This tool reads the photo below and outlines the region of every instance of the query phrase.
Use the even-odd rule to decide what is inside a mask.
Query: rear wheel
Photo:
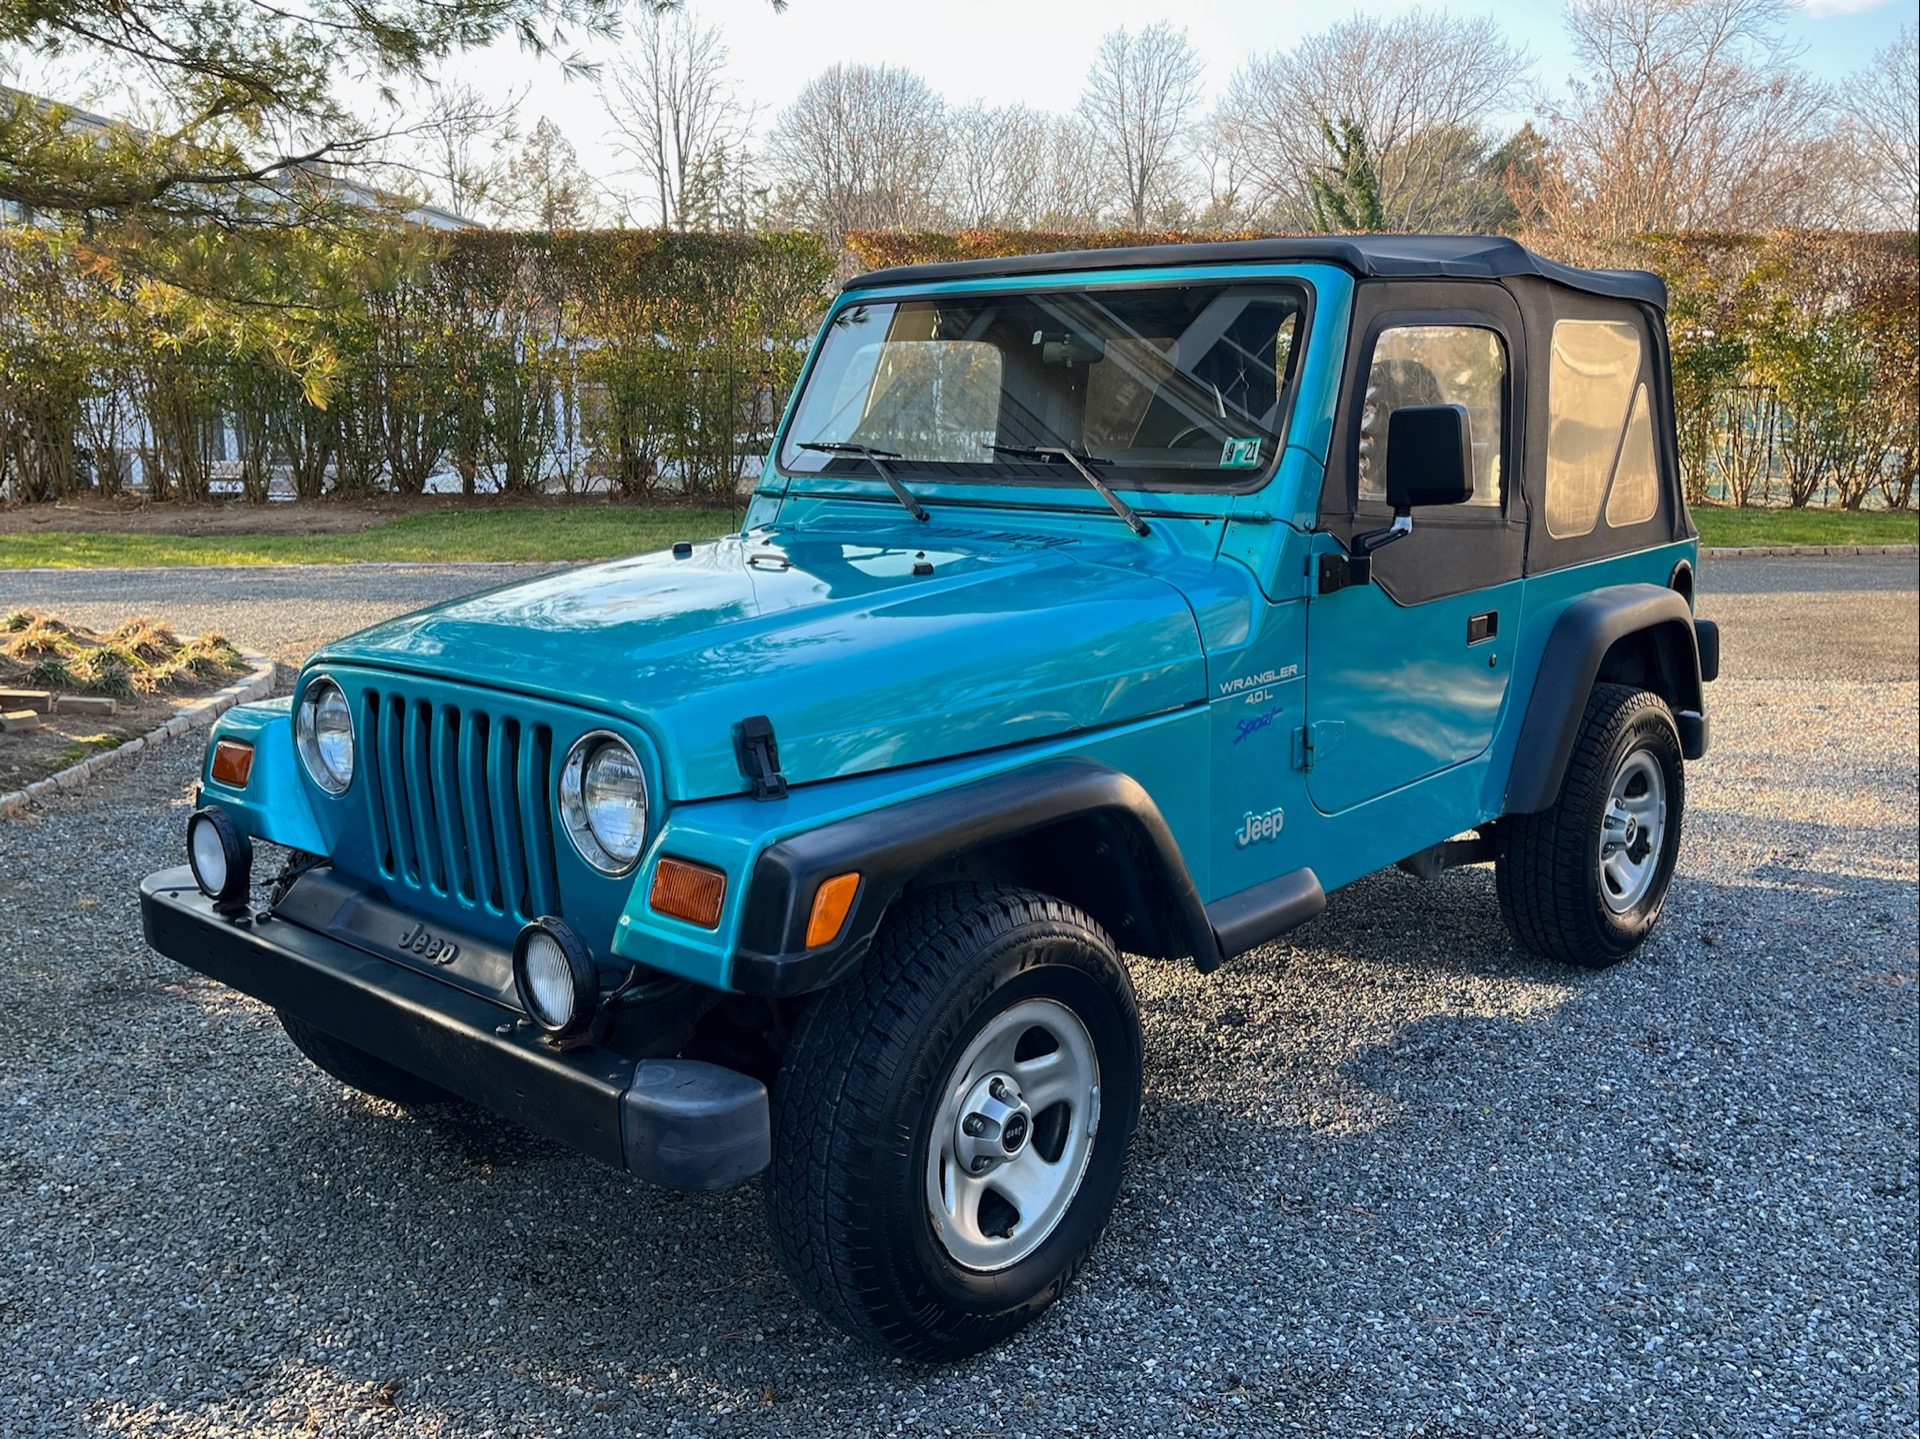
[[[296,1047],[315,1065],[355,1089],[406,1108],[448,1102],[456,1098],[450,1092],[332,1036],[283,1011],[276,1011],[280,1023]]]
[[[1673,715],[1659,695],[1622,685],[1602,684],[1594,687],[1556,804],[1542,813],[1502,819],[1496,873],[1502,915],[1519,945],[1538,956],[1585,968],[1603,968],[1624,958],[1642,943],[1661,913],[1677,857],[1685,797],[1683,757]]]
[[[890,919],[860,974],[814,999],[795,1031],[774,1090],[774,1159],[767,1190],[770,1222],[784,1265],[800,1291],[833,1322],[879,1346],[917,1359],[953,1359],[985,1349],[1025,1325],[1057,1298],[1091,1251],[1112,1211],[1131,1145],[1140,1099],[1141,1044],[1137,1009],[1129,979],[1105,933],[1079,910],[1044,895],[1006,887],[958,886],[908,900]]]

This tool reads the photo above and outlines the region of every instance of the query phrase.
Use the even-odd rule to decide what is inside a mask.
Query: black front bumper
[[[182,866],[150,875],[141,884],[142,923],[148,944],[168,957],[527,1128],[652,1182],[688,1189],[721,1189],[763,1168],[770,1155],[766,1090],[756,1079],[694,1060],[632,1060],[595,1045],[557,1051],[512,1009],[321,933],[259,913],[222,916]]]

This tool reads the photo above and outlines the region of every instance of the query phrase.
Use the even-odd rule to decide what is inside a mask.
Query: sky
[[[695,15],[723,32],[741,93],[760,108],[763,130],[809,78],[837,61],[895,64],[915,71],[949,102],[1025,103],[1064,112],[1077,101],[1100,36],[1122,25],[1136,29],[1164,18],[1183,24],[1206,65],[1209,105],[1244,59],[1289,45],[1356,10],[1387,17],[1415,6],[1398,0],[1340,6],[1303,0],[1216,0],[1181,6],[1165,0],[845,0],[792,0],[781,14],[762,0],[691,0]],[[531,62],[508,44],[460,62],[460,77],[498,95],[528,90],[521,111],[524,129],[546,114],[565,130],[590,172],[604,177],[620,164],[607,145],[607,125],[592,83],[559,78],[557,67]],[[1809,0],[1789,21],[1788,40],[1804,50],[1801,63],[1822,79],[1838,81],[1861,67],[1915,16],[1914,0]],[[1549,94],[1562,88],[1572,66],[1555,0],[1483,0],[1429,7],[1494,18],[1507,36],[1534,55],[1537,80]],[[617,45],[588,52],[601,62],[616,59]],[[1531,112],[1528,104],[1509,117],[1516,125]]]

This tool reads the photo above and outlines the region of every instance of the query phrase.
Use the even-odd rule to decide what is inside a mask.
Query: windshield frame
[[[1312,353],[1320,295],[1314,277],[1293,266],[1212,264],[1160,269],[1148,274],[1068,269],[1041,275],[898,285],[850,286],[835,298],[812,345],[766,458],[767,471],[784,480],[783,490],[790,493],[794,483],[859,481],[880,483],[870,466],[856,469],[857,455],[846,468],[794,469],[782,462],[783,454],[798,446],[790,434],[832,326],[843,311],[859,305],[920,303],[965,298],[1017,297],[1046,291],[1093,292],[1182,288],[1197,285],[1268,285],[1295,290],[1300,298],[1300,318],[1279,405],[1279,420],[1271,452],[1258,467],[1244,471],[1213,470],[1213,479],[1168,484],[1164,471],[1109,464],[1098,467],[1100,476],[1112,489],[1162,498],[1245,495],[1265,489],[1276,477],[1292,438],[1292,427]],[[920,498],[965,490],[1091,490],[1069,481],[1044,461],[988,460],[979,467],[992,473],[953,474],[951,462],[888,460]]]

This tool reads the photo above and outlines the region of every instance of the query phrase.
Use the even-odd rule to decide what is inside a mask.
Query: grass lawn
[[[455,510],[409,515],[357,532],[309,535],[282,534],[194,536],[166,533],[70,532],[0,533],[0,569],[38,567],[251,565],[383,561],[426,562],[601,559],[665,548],[680,539],[705,539],[737,527],[744,512],[721,509],[595,506]]]
[[[1920,514],[1812,509],[1773,509],[1697,506],[1691,509],[1703,546],[1720,547],[1780,546],[1784,545],[1915,544],[1920,538]]]
[[[739,524],[743,512],[718,509],[598,505],[574,507],[447,509],[403,516],[363,530],[315,534],[230,534],[194,536],[166,532],[50,531],[0,534],[0,569],[38,567],[243,565],[377,561],[444,562],[518,560],[581,561],[638,553],[726,532]],[[1913,513],[1754,509],[1702,506],[1692,511],[1704,546],[1744,546],[1862,544],[1914,544],[1920,537],[1920,517]]]

